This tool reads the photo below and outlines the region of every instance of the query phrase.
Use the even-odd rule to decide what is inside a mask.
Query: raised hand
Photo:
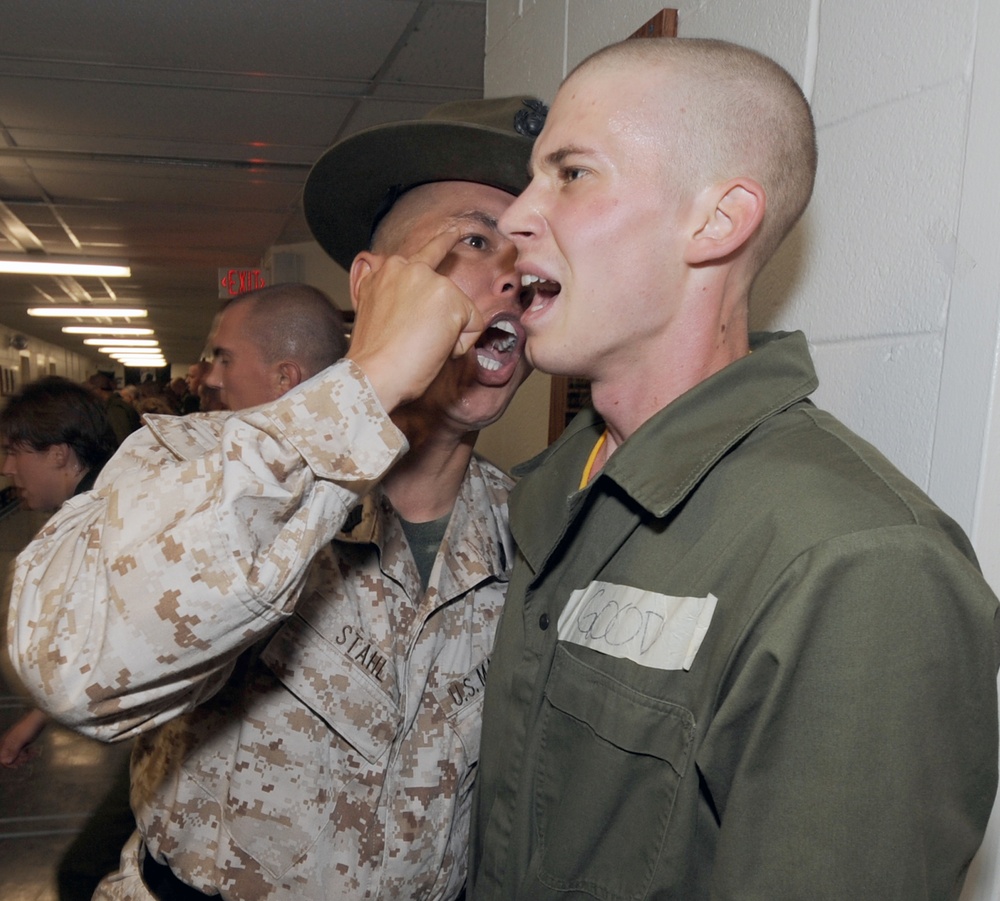
[[[462,237],[461,231],[453,226],[437,234],[410,257],[363,253],[356,259],[351,271],[351,285],[356,314],[351,343],[347,356],[360,366],[372,383],[384,407],[391,411],[401,404],[421,396],[449,358],[464,355],[475,343],[485,325],[479,312],[469,297],[449,279],[436,271]]]

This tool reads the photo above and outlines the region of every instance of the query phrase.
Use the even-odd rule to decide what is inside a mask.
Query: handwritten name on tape
[[[627,586],[604,582],[594,582],[585,588],[573,592],[559,619],[558,634],[560,639],[616,657],[629,659],[641,665],[664,670],[689,670],[702,643],[716,608],[717,598],[710,594],[704,598],[671,596]]]

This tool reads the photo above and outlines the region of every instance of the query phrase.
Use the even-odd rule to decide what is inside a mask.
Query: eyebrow
[[[457,225],[463,222],[476,222],[486,229],[495,232],[499,231],[497,218],[479,210],[471,210],[449,217],[452,223]]]
[[[568,157],[579,154],[585,154],[589,152],[584,148],[577,146],[571,145],[556,150],[546,155],[541,161],[543,166],[551,168],[558,168]],[[530,176],[534,176],[534,162],[533,160],[528,163],[528,172]]]

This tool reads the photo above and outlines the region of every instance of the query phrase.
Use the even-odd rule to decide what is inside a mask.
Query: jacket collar
[[[484,581],[493,579],[507,582],[513,550],[508,528],[505,491],[498,477],[474,455],[464,479],[442,542],[443,553],[442,568],[436,584],[437,594],[442,601],[457,597]],[[419,584],[419,576],[409,554],[402,554],[406,536],[391,505],[380,489],[375,487],[348,516],[343,529],[335,538],[339,541],[374,544],[378,548],[383,572],[402,585]]]
[[[587,455],[603,429],[603,420],[591,409],[579,414],[556,443],[539,455],[514,470],[522,478],[512,494],[512,526],[519,547],[552,547],[560,535],[548,534],[555,525],[553,510],[568,510],[570,518],[596,486],[612,481],[653,517],[663,517],[682,501],[723,455],[767,419],[807,397],[819,385],[802,332],[785,333],[760,333],[751,335],[751,353],[703,381],[653,416],[620,446],[586,489],[577,490]]]

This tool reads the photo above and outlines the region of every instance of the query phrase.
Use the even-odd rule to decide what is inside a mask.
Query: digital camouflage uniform
[[[195,888],[231,899],[452,898],[464,882],[471,783],[478,755],[481,691],[507,576],[506,477],[473,458],[425,593],[398,520],[376,483],[407,448],[358,368],[345,360],[266,407],[235,414],[156,417],[107,466],[93,493],[69,501],[18,559],[9,634],[13,657],[40,705],[65,724],[106,741],[139,736],[133,763],[132,804],[148,851]],[[102,887],[104,899],[148,898],[138,873],[142,844],[134,837],[123,854],[123,872]]]

